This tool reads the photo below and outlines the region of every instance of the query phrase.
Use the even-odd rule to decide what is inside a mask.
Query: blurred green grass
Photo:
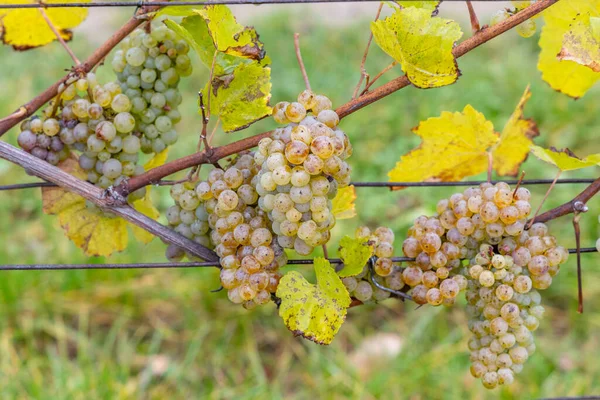
[[[598,254],[583,255],[585,314],[577,315],[575,261],[573,256],[543,298],[548,311],[536,336],[538,350],[512,387],[487,392],[468,372],[466,317],[460,305],[449,310],[414,306],[393,301],[351,309],[346,322],[331,347],[322,347],[291,336],[271,305],[249,312],[229,303],[223,293],[209,293],[220,285],[214,270],[4,272],[0,281],[0,385],[4,398],[29,399],[298,398],[306,398],[523,399],[600,393],[600,364],[598,360],[600,317]],[[541,131],[537,144],[570,148],[581,156],[600,151],[599,86],[577,102],[551,90],[541,79],[537,67],[537,38],[523,39],[510,32],[458,60],[463,75],[456,84],[435,90],[404,89],[344,119],[342,127],[351,137],[356,152],[351,159],[354,181],[383,180],[400,156],[420,143],[410,131],[419,121],[472,104],[501,130],[528,84],[534,93],[524,112],[535,119]],[[347,26],[329,25],[319,20],[276,13],[253,21],[272,60],[273,102],[292,99],[304,88],[293,51],[292,32],[300,32],[304,60],[314,89],[331,97],[336,106],[348,101],[359,78],[358,68],[368,33],[368,20]],[[63,235],[54,218],[42,214],[39,191],[0,192],[0,263],[77,263],[89,261]],[[337,224],[332,243],[360,224],[391,226],[396,233],[398,250],[405,231],[417,215],[434,213],[436,201],[453,193],[452,188],[409,189],[395,193],[382,189],[359,188],[357,204],[358,217]],[[5,94],[0,99],[1,114],[8,114],[63,75],[70,61],[57,43],[19,54],[6,47],[0,48],[0,86]],[[183,83],[184,97],[180,141],[170,153],[170,160],[184,155],[195,146],[200,123],[196,110],[196,93],[206,80],[208,71],[195,60],[196,72]],[[126,252],[107,259],[95,258],[90,262],[164,262],[164,245],[156,239],[146,247],[133,242]],[[592,247],[598,234],[599,199],[590,200],[590,212],[582,217],[582,244]],[[35,180],[3,160],[0,164],[0,185]],[[568,247],[574,247],[571,221],[567,216],[550,224],[553,233]],[[571,199],[584,185],[557,187],[543,207],[548,209]],[[531,158],[522,166],[529,178],[553,178],[556,170]],[[244,132],[216,136],[217,145],[274,127],[265,119]],[[366,67],[373,74],[391,61],[373,45]],[[81,56],[90,53],[87,38],[77,35],[71,47]],[[153,189],[156,202],[164,210],[169,204],[168,189]],[[595,168],[566,174],[562,177],[595,177]],[[128,16],[126,12],[114,13],[114,29]],[[546,187],[531,187],[537,205]],[[382,83],[401,74],[397,67],[382,78]],[[103,80],[112,78],[108,66],[99,70]],[[4,138],[15,144],[15,130]],[[40,59],[44,60],[44,73],[40,73]]]

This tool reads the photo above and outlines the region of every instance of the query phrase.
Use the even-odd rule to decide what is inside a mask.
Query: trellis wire
[[[443,182],[351,182],[350,184],[356,187],[388,187],[392,188],[397,187],[450,187],[473,186],[477,186],[488,181],[482,180],[475,181]],[[34,182],[30,183],[4,185],[0,185],[0,191],[16,190],[43,187],[58,187],[54,184],[49,182]],[[585,179],[558,179],[555,184],[591,184],[595,179]],[[553,179],[533,179],[529,180],[522,180],[520,185],[537,185],[552,184]],[[519,180],[493,180],[489,182],[493,184],[500,182],[504,182],[510,185],[518,184]],[[161,183],[169,183],[175,181],[161,181]]]
[[[197,1],[178,1],[174,2],[166,1],[157,1],[153,2],[145,1],[107,1],[84,3],[86,2],[60,3],[36,3],[14,4],[0,4],[0,9],[19,9],[42,8],[73,8],[77,7],[84,8],[115,7],[132,7],[155,6],[169,6],[171,7],[213,5],[257,5],[280,4],[299,4],[322,3],[356,3],[379,2],[382,0],[203,0]],[[499,0],[477,0],[488,2],[501,1]],[[448,1],[465,1],[463,0],[445,0]]]
[[[0,265],[0,270],[83,270],[106,269],[154,269],[219,267],[219,261],[212,262],[183,262],[161,263],[131,263],[109,264],[22,264]],[[438,187],[475,186],[488,181],[461,181],[459,182],[351,182],[356,187],[372,187],[376,188],[391,187]],[[0,186],[0,191],[45,187],[58,187],[54,184],[47,182],[35,182]],[[595,179],[562,179],[556,181],[555,184],[591,184]],[[551,184],[553,179],[534,179],[530,180],[522,180],[520,184],[525,185]],[[313,259],[295,259],[288,261],[287,265],[308,265],[313,264]],[[392,257],[393,262],[414,261],[414,258],[402,257]],[[596,247],[580,248],[580,253],[588,253],[597,252]],[[331,264],[342,264],[341,259],[328,259]],[[518,184],[519,180],[502,181],[511,184]],[[575,254],[577,249],[569,249],[569,253]],[[491,183],[500,182],[491,180]]]
[[[21,270],[84,270],[107,269],[158,269],[187,268],[220,267],[218,260],[209,262],[180,262],[158,263],[127,263],[105,264],[16,264],[0,265],[0,271]],[[293,259],[288,261],[286,265],[313,265],[314,259]],[[415,260],[414,258],[404,257],[392,257],[392,262],[411,262]],[[596,247],[580,248],[581,253],[590,253],[597,252]],[[342,260],[338,258],[332,258],[327,260],[332,264],[343,264]],[[568,249],[570,254],[576,253],[576,249]]]

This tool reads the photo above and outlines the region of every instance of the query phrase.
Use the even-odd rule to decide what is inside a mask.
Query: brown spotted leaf
[[[347,290],[327,259],[319,257],[314,259],[314,266],[316,274],[317,285],[310,284],[298,271],[290,271],[281,279],[276,294],[281,300],[279,313],[288,328],[296,335],[300,335],[319,344],[330,344],[344,321],[351,299]]]

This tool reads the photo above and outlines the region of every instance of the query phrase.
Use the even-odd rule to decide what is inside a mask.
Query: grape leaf
[[[158,210],[153,204],[150,196],[151,190],[151,186],[148,186],[146,190],[145,196],[141,199],[135,201],[131,204],[136,210],[150,218],[156,220],[160,217],[160,213]],[[134,236],[137,240],[145,244],[146,244],[153,240],[154,236],[153,234],[145,230],[134,224],[130,224],[131,229]],[[125,223],[127,221],[121,220]]]
[[[211,5],[198,9],[184,9],[176,15],[187,15],[180,24],[166,19],[165,24],[184,38],[199,55],[204,65],[212,71],[212,80],[204,89],[205,102],[210,104],[210,114],[220,119],[226,132],[241,130],[260,119],[270,114],[272,110],[268,105],[271,94],[270,70],[267,66],[270,62],[254,28],[244,27],[237,22],[229,9],[222,5]]]
[[[339,251],[340,257],[344,263],[344,268],[337,273],[341,277],[347,277],[357,275],[363,271],[364,267],[369,259],[373,254],[374,250],[373,247],[368,244],[368,238],[352,238],[346,235],[340,241],[340,247]]]
[[[155,154],[144,166],[145,171],[158,167],[164,164],[168,158],[169,148],[165,148],[162,152]]]
[[[332,201],[332,212],[336,219],[348,219],[353,218],[356,214],[355,205],[354,201],[356,200],[356,192],[354,187],[355,186],[351,185],[344,188],[340,188]]]
[[[544,11],[545,25],[542,29],[539,44],[541,49],[538,62],[538,68],[542,73],[542,77],[553,89],[575,98],[579,98],[600,79],[600,74],[595,72],[590,68],[569,60],[560,60],[557,56],[561,50],[566,33],[571,29],[571,25],[576,18],[588,26],[590,17],[600,17],[600,0],[570,0],[558,2]]]
[[[162,7],[159,11],[152,13],[154,21],[161,16],[166,16],[185,17],[190,16],[195,14],[195,10],[200,6],[196,5],[184,5],[186,6],[178,5],[172,6]]]
[[[570,60],[587,67],[596,72],[600,72],[600,18],[589,17],[587,25],[582,19],[580,15],[571,26],[570,30],[564,35],[563,46],[557,57],[561,60]],[[596,27],[597,33],[594,32],[594,26]]]
[[[391,182],[416,182],[430,180],[453,181],[485,171],[488,164],[487,149],[498,141],[492,123],[486,120],[484,115],[475,110],[471,105],[467,105],[462,112],[442,112],[440,117],[430,118],[420,124],[412,131],[423,139],[420,146],[402,157],[393,169],[388,174]]]
[[[43,213],[58,215],[58,220],[68,238],[74,242],[76,246],[84,250],[85,254],[89,256],[106,256],[125,249],[128,239],[125,220],[114,217],[106,217],[101,210],[94,210],[87,207],[84,199],[78,195],[56,187],[42,188]],[[81,179],[85,179],[87,177],[75,158],[69,158],[58,165],[61,169]]]
[[[441,0],[400,0],[395,2],[403,8],[413,7],[425,9],[433,13],[437,12]]]
[[[148,243],[154,236],[119,217],[108,215],[98,209],[93,209],[88,207],[84,198],[76,194],[57,187],[42,188],[43,211],[47,214],[58,216],[58,220],[66,235],[75,245],[83,250],[87,256],[107,256],[125,249],[128,243],[127,227],[131,225],[134,237],[144,243]],[[159,216],[158,210],[152,205],[148,188],[145,198],[133,202],[134,208],[146,215],[155,219]],[[59,168],[84,181],[88,176],[80,167],[76,158],[72,157],[60,163]]]
[[[422,88],[432,88],[452,84],[458,79],[459,73],[458,67],[452,51],[454,44],[462,35],[459,24],[454,21],[431,16],[430,10],[413,7],[398,9],[395,13],[383,20],[379,20],[371,23],[371,27],[376,43],[388,54],[400,63],[409,80],[416,86]]]
[[[529,153],[533,138],[539,136],[539,132],[536,123],[531,119],[523,119],[523,108],[531,96],[531,92],[528,85],[525,91],[512,115],[504,127],[499,142],[492,148],[493,156],[493,168],[501,175],[509,175],[514,176],[518,174],[519,167],[525,160]]]
[[[248,58],[259,61],[263,59],[265,55],[263,45],[258,39],[258,35],[254,28],[248,27],[244,27],[238,23],[228,7],[224,5],[209,5],[194,11],[204,18],[207,24],[209,32],[217,49],[222,52],[240,57]]]
[[[192,15],[183,19],[181,24],[171,20],[164,20],[165,25],[175,32],[181,37],[193,48],[200,58],[203,64],[210,70],[213,66],[214,59],[214,67],[213,76],[219,76],[224,75],[232,72],[238,65],[249,62],[246,59],[223,53],[216,50],[213,42],[208,30],[208,26],[202,17],[198,15]]]
[[[298,271],[291,271],[284,275],[280,281],[276,294],[281,300],[279,314],[288,328],[296,337],[300,335],[319,344],[330,344],[334,337],[345,320],[346,314],[351,301],[348,291],[328,261],[321,257],[316,257],[314,263],[317,285],[310,284]]]
[[[268,104],[271,95],[270,68],[261,66],[256,62],[249,64],[239,64],[231,74],[215,77],[212,81],[210,93],[208,93],[209,87],[205,87],[203,96],[206,100],[210,94],[210,110],[211,114],[219,117],[222,122],[224,131],[230,132],[243,129],[259,119],[271,114],[272,110]]]
[[[556,166],[563,171],[576,170],[600,164],[600,154],[594,154],[582,159],[578,158],[573,152],[568,149],[559,150],[552,147],[547,149],[537,146],[532,146],[531,151],[535,156],[541,160]]]
[[[2,39],[4,43],[12,46],[18,50],[25,50],[36,47],[45,45],[58,39],[47,23],[39,9],[33,9],[18,9],[0,10],[0,24],[3,32]],[[54,26],[65,41],[71,40],[73,34],[70,29],[74,28],[80,24],[88,15],[88,9],[81,7],[74,7],[72,8],[46,8],[45,13]],[[0,4],[35,4],[38,2],[31,0],[0,0]],[[44,3],[65,3],[79,2],[79,0],[48,0]],[[91,0],[84,0],[81,2],[88,2]]]
[[[260,42],[256,30],[251,27],[245,27],[238,23],[229,8],[224,5],[208,5],[201,8],[190,6],[180,7],[168,7],[158,12],[156,16],[164,15],[185,16],[180,27],[187,29],[186,25],[191,26],[198,44],[204,45],[202,52],[211,52],[211,57],[214,50],[234,56],[260,61],[265,57],[264,45]],[[169,27],[179,25],[172,21],[166,22]],[[192,17],[199,17],[205,24],[199,24],[198,18]],[[205,63],[210,67],[212,63]]]
[[[152,187],[148,186],[146,189],[146,193],[142,199],[138,199],[131,204],[136,210],[152,219],[157,220],[161,214],[151,201],[151,191]],[[168,147],[161,152],[156,154],[144,165],[144,169],[147,171],[162,165],[166,162],[169,151]],[[145,244],[149,243],[154,237],[154,235],[147,231],[133,224],[130,224],[131,229],[134,236],[137,240]]]

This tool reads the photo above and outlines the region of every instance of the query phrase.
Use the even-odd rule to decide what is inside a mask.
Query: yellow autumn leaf
[[[363,270],[370,257],[373,255],[374,251],[373,247],[367,242],[369,242],[368,238],[352,238],[346,235],[340,241],[340,247],[339,252],[341,260],[344,262],[344,268],[337,272],[340,277],[347,277],[360,274]]]
[[[162,165],[166,162],[168,156],[169,150],[168,148],[165,148],[162,152],[155,154],[144,166],[145,171],[155,168]]]
[[[3,29],[2,39],[4,43],[12,46],[17,49],[22,50],[45,45],[58,39],[44,18],[40,9],[33,8],[31,9],[17,9],[3,10],[0,14],[0,23]],[[72,8],[46,8],[44,11],[48,18],[64,40],[71,40],[73,33],[69,30],[74,28],[80,24],[88,15],[88,9],[81,7],[74,7]],[[31,0],[0,0],[0,4],[16,3],[19,4],[34,4],[38,2]],[[48,0],[44,3],[65,3],[81,2],[78,0]],[[82,0],[82,2],[88,2],[91,0]]]
[[[431,16],[431,10],[413,7],[397,9],[392,15],[383,20],[379,20],[371,23],[371,27],[376,43],[387,53],[401,64],[402,69],[413,84],[421,88],[432,88],[452,84],[458,79],[459,71],[452,49],[456,41],[463,35],[459,25],[454,21]]]
[[[351,302],[350,296],[340,278],[327,260],[318,256],[314,261],[317,285],[310,284],[298,271],[291,271],[285,274],[280,281],[276,294],[281,300],[279,314],[290,331],[295,335],[300,335],[319,344],[330,344],[334,337],[345,320],[347,309]]]
[[[573,152],[568,149],[559,150],[552,147],[547,149],[537,146],[532,146],[531,151],[535,156],[541,160],[554,165],[563,171],[576,170],[600,164],[600,154],[594,154],[582,159],[578,158]]]
[[[141,199],[137,200],[132,203],[132,205],[136,210],[152,219],[157,220],[161,214],[158,210],[153,204],[150,197],[151,186],[146,187],[146,195]],[[154,235],[147,231],[133,224],[130,224],[131,229],[134,236],[137,240],[145,244],[149,243],[154,237]]]
[[[259,41],[257,31],[251,27],[245,27],[238,23],[229,8],[224,5],[208,5],[200,9],[194,10],[195,13],[203,17],[207,24],[208,30],[213,40],[216,49],[222,52],[239,57],[249,58],[259,61],[263,59],[265,55],[263,44]]]
[[[89,256],[106,256],[125,249],[128,241],[127,228],[127,223],[121,218],[105,216],[101,210],[88,208],[84,199],[80,196],[58,187],[42,188],[43,211],[47,214],[57,215],[60,224],[68,238],[74,242],[76,246],[84,250],[85,254]],[[79,166],[78,161],[74,158],[69,158],[59,164],[60,168],[81,179],[86,179],[86,174]]]
[[[344,188],[340,188],[337,193],[332,202],[332,211],[336,219],[348,219],[353,218],[356,214],[355,206],[356,194],[355,187],[351,185]]]
[[[124,250],[128,243],[127,227],[130,226],[136,239],[147,244],[154,236],[119,217],[106,213],[99,209],[88,207],[84,198],[78,195],[58,187],[48,187],[42,189],[43,212],[47,214],[58,216],[58,220],[67,237],[71,240],[89,256],[107,256]],[[133,207],[142,213],[154,219],[158,218],[159,214],[158,210],[151,204],[149,187],[145,197],[133,203]],[[87,175],[80,167],[76,158],[72,157],[60,163],[59,167],[63,170],[78,178],[85,180]]]
[[[600,71],[600,32],[596,33],[594,31],[600,31],[600,18],[589,17],[587,25],[583,20],[582,16],[578,16],[571,26],[570,30],[564,35],[563,46],[557,57],[561,60],[570,60],[587,67],[593,71],[599,73]]]
[[[467,105],[462,112],[442,112],[440,117],[430,118],[420,124],[412,131],[423,139],[420,146],[402,157],[393,169],[388,174],[391,182],[452,181],[459,180],[466,176],[477,174],[486,170],[488,163],[487,149],[498,141],[492,123],[486,120],[484,115],[475,110],[471,105]]]
[[[260,119],[272,114],[272,109],[269,105],[272,84],[270,78],[271,69],[254,62],[250,64],[240,64],[231,74],[213,79],[212,84],[208,83],[204,89],[205,98],[211,97],[210,107],[211,115],[218,116],[222,123],[222,127],[225,132],[231,132],[243,129]]]
[[[515,110],[506,124],[500,136],[500,141],[492,148],[493,160],[493,167],[499,175],[509,175],[514,176],[518,174],[519,167],[525,161],[533,143],[532,139],[540,134],[535,123],[532,119],[523,119],[523,108],[531,96],[531,92],[528,85]]]
[[[571,25],[576,18],[585,24],[589,24],[589,17],[600,17],[600,0],[570,0],[566,1],[560,1],[545,10],[543,14],[545,21],[545,25],[542,29],[539,44],[541,49],[537,68],[542,72],[542,77],[553,89],[575,98],[579,98],[600,79],[600,73],[596,73],[590,68],[568,60],[560,60],[557,56],[560,52],[563,45],[565,34],[571,29]]]

